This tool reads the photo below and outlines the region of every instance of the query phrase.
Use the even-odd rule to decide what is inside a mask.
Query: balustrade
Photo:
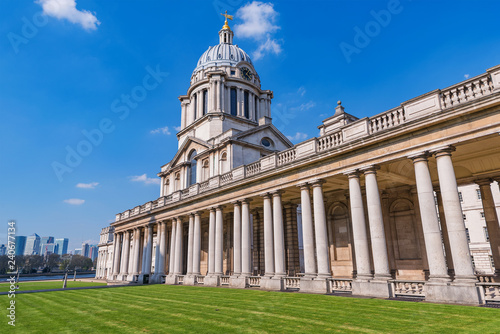
[[[223,185],[229,183],[233,180],[233,175],[232,171],[227,173],[226,173],[221,176],[221,185]]]
[[[288,290],[300,290],[300,277],[286,277],[284,278],[285,282],[285,289]]]
[[[250,164],[247,166],[246,173],[247,176],[251,176],[256,174],[260,172],[261,168],[261,163],[262,162],[258,161],[257,162]]]
[[[342,132],[337,132],[332,134],[328,134],[317,139],[317,144],[318,152],[320,152],[328,150],[339,145],[343,142],[342,136]]]
[[[296,152],[295,148],[294,148],[278,153],[278,160],[277,162],[278,166],[279,166],[292,162],[296,160]]]
[[[230,283],[230,276],[225,276],[225,275],[220,277],[220,284],[223,285],[229,285]]]
[[[205,276],[196,275],[195,277],[195,281],[194,283],[199,285],[203,285],[204,284],[204,280]]]
[[[493,84],[490,75],[482,75],[481,77],[475,78],[460,84],[452,87],[448,89],[441,91],[441,97],[443,108],[449,108],[468,101],[473,100],[486,95],[490,94],[493,90]]]
[[[425,297],[424,287],[425,283],[425,281],[403,281],[395,280],[394,282],[393,280],[394,288],[394,292],[396,296],[408,296],[421,297]]]
[[[260,287],[261,276],[249,276],[248,279],[248,287]]]
[[[405,114],[405,110],[402,108],[396,108],[375,116],[370,119],[369,127],[372,134],[392,127],[397,126],[405,122],[406,118]]]
[[[500,301],[500,283],[479,283],[477,284],[483,287],[484,300],[486,303],[490,302],[499,303]]]
[[[352,279],[341,279],[331,278],[330,280],[329,278],[330,284],[330,291],[333,292],[352,292]]]

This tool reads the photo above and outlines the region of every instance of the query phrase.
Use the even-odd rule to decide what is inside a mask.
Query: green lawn
[[[56,281],[38,282],[19,282],[19,288],[17,291],[39,290],[52,289],[58,289],[63,287],[63,283],[61,279]],[[88,282],[84,282],[68,280],[67,283],[67,288],[79,287],[96,286],[100,286],[107,285],[104,283]],[[9,291],[10,287],[10,283],[0,283],[0,292],[5,292]]]
[[[340,297],[294,293],[286,293],[231,289],[158,285],[103,289],[63,291],[16,295],[16,331],[26,333],[131,333],[317,333],[347,332],[358,333],[500,333],[500,310],[475,307]],[[0,296],[0,307],[5,314],[8,301],[7,296]],[[7,320],[4,314],[0,324],[0,332],[6,334]]]

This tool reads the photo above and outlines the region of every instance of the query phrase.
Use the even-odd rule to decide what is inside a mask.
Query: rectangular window
[[[466,231],[466,235],[468,243],[470,243],[470,236],[469,229],[467,228],[464,230]]]
[[[236,72],[232,70],[231,71],[231,76],[235,76]]]
[[[463,197],[462,192],[460,192],[458,193],[460,202],[463,202]]]
[[[489,242],[489,236],[488,232],[487,227],[483,227],[485,238],[486,241]]]
[[[471,254],[471,260],[474,271],[476,267],[475,268],[475,263],[474,258]]]
[[[476,189],[477,197],[478,200],[481,200],[481,193],[480,189]]]
[[[467,219],[466,214],[463,214],[463,220],[465,221]]]
[[[246,91],[244,93],[244,114],[245,118],[249,119],[250,117],[249,112],[249,93],[250,92]]]
[[[257,109],[258,111],[258,100],[257,96],[255,96],[254,103],[254,120],[258,121],[259,117],[258,116]]]
[[[208,108],[208,92],[209,91],[205,90],[203,92],[203,114],[204,116],[207,112]]]
[[[231,88],[230,93],[231,96],[230,97],[231,106],[230,107],[231,111],[231,115],[236,116],[237,116],[237,93],[236,88]]]
[[[198,103],[197,94],[195,94],[194,99],[194,120],[198,119],[197,118],[197,105]]]
[[[484,212],[480,212],[480,215],[483,220],[485,217]]]

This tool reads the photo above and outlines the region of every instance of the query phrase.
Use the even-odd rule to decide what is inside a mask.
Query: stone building
[[[114,237],[113,239],[115,227],[111,226],[107,226],[101,230],[99,243],[97,246],[98,248],[98,252],[96,268],[96,278],[101,279],[112,279],[112,272],[114,244],[113,245]]]
[[[473,267],[459,194],[458,186],[476,184],[480,189],[491,253],[496,268],[500,268],[500,229],[492,193],[500,176],[500,66],[488,69],[486,73],[441,90],[436,90],[410,100],[390,110],[361,119],[347,113],[339,101],[333,115],[322,122],[319,136],[293,146],[272,124],[271,105],[272,91],[261,89],[260,79],[249,56],[233,42],[233,33],[226,23],[219,33],[219,44],[209,48],[200,58],[191,77],[191,84],[186,95],[180,96],[182,120],[177,154],[159,172],[162,181],[159,198],[117,214],[114,224],[112,274],[107,274],[110,283],[127,282],[220,286],[326,293],[340,292],[379,297],[417,297],[432,301],[476,304],[498,299],[498,284],[487,278],[488,282],[479,282]]]

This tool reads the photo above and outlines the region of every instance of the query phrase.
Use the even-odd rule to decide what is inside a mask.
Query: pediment
[[[211,145],[204,141],[194,137],[187,137],[186,139],[177,152],[169,164],[169,169],[175,168],[178,165],[186,161],[187,160],[187,156],[193,149],[197,151],[197,155],[202,152],[211,148]]]

